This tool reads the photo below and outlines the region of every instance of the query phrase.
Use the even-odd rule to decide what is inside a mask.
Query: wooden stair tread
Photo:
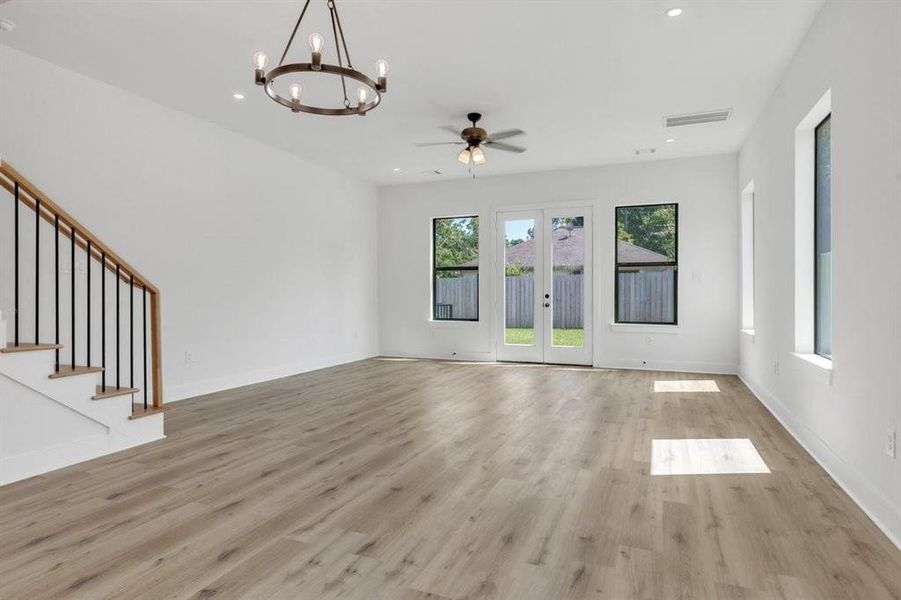
[[[127,388],[129,387],[118,388],[109,386],[108,385],[104,391],[103,386],[99,385],[96,388],[96,394],[91,398],[94,400],[100,400],[120,396],[133,394],[139,392],[140,390],[136,388]]]
[[[102,372],[104,367],[92,366],[77,366],[73,369],[71,365],[66,365],[60,364],[58,372],[50,374],[49,378],[53,379],[86,374]]]
[[[12,343],[8,343],[6,347],[0,349],[0,353],[11,353],[35,351],[50,350],[61,349],[63,346],[59,344],[47,343],[36,344],[32,343],[21,343],[17,346]]]
[[[136,419],[164,412],[166,409],[166,405],[156,408],[150,405],[145,409],[142,403],[133,403],[133,409],[132,413],[129,417],[130,421]]]

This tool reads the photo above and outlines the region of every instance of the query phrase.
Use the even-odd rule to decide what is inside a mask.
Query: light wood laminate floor
[[[901,599],[901,554],[734,377],[556,367],[374,359],[176,403],[166,415],[168,439],[0,488],[0,598],[34,600],[42,598],[261,598],[382,600],[647,598],[790,599]],[[750,440],[771,473],[651,476],[652,439],[720,438]],[[654,391],[656,381],[714,380],[719,391],[682,391]]]

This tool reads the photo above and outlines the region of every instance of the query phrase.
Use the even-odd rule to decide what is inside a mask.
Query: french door
[[[522,211],[497,212],[496,285],[497,360],[506,361],[591,365],[592,360],[592,241],[591,208],[552,208]]]

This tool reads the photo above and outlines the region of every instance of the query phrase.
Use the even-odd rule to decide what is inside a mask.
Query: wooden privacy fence
[[[673,288],[675,275],[671,269],[657,270],[645,269],[618,273],[619,321],[630,322],[672,322],[674,315]],[[583,274],[561,274],[554,275],[553,328],[583,328]],[[436,291],[438,304],[451,307],[442,307],[456,318],[476,318],[478,297],[477,276],[465,276],[456,278],[439,278]],[[534,282],[531,274],[505,277],[506,328],[532,328],[534,323],[534,306],[533,302]]]
[[[555,274],[553,280],[553,327],[558,329],[583,328],[583,311],[582,274]],[[533,289],[534,283],[532,274],[506,277],[506,328],[532,328],[534,323]]]
[[[583,324],[583,313],[582,274],[554,274],[554,328],[581,328]],[[478,298],[476,276],[466,276],[455,278],[437,278],[437,305],[450,305],[451,309],[442,308],[451,312],[454,318],[475,318]],[[533,292],[534,287],[533,276],[529,274],[518,276],[506,276],[506,328],[532,328],[534,321]]]
[[[618,321],[623,322],[670,323],[674,321],[674,271],[670,268],[657,270],[647,269],[631,271],[621,271],[618,275],[619,312]]]
[[[436,304],[440,306],[443,313],[441,318],[466,319],[476,319],[478,315],[478,282],[477,271],[470,271],[471,275],[466,275],[462,277],[440,277],[436,279]]]

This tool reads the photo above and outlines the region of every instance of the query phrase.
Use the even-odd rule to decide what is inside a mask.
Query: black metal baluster
[[[14,345],[19,346],[19,220],[18,216],[19,204],[19,186],[18,182],[14,182],[14,253],[15,257],[14,278]]]
[[[75,244],[76,234],[74,228],[70,225],[70,247],[71,295],[71,342],[72,346],[71,351],[71,369],[75,371],[76,365],[76,275]]]
[[[86,354],[87,352],[86,366],[91,367],[91,271],[92,245],[90,240],[87,240],[86,279]]]
[[[39,332],[39,317],[40,313],[39,308],[39,267],[40,263],[39,240],[39,229],[41,214],[41,208],[40,197],[35,197],[35,212],[36,216],[35,223],[35,313],[34,317],[35,321],[35,343],[36,347],[40,343]]]
[[[106,392],[106,356],[105,347],[106,335],[105,320],[106,312],[105,308],[106,300],[105,286],[106,274],[106,255],[104,250],[101,254],[101,343],[101,366],[103,370],[101,372],[101,381],[102,392]]]
[[[55,293],[55,343],[57,347],[55,350],[55,372],[59,372],[60,351],[58,346],[60,341],[59,320],[60,303],[59,302],[59,215],[55,213],[54,218],[54,267],[55,273],[54,277]]]
[[[143,324],[142,326],[143,338],[143,403],[144,409],[146,410],[148,406],[147,387],[147,327],[146,323],[147,307],[146,305],[147,299],[146,285],[142,285],[142,289],[143,309],[142,313],[143,317]]]
[[[129,387],[134,390],[134,308],[134,300],[133,275],[129,274],[129,303],[130,317],[129,324],[130,328],[129,337],[130,349],[129,347],[130,370],[130,382]]]
[[[119,289],[120,275],[120,267],[117,261],[116,270],[116,284],[115,288],[116,294],[116,389],[120,389],[120,293]]]

